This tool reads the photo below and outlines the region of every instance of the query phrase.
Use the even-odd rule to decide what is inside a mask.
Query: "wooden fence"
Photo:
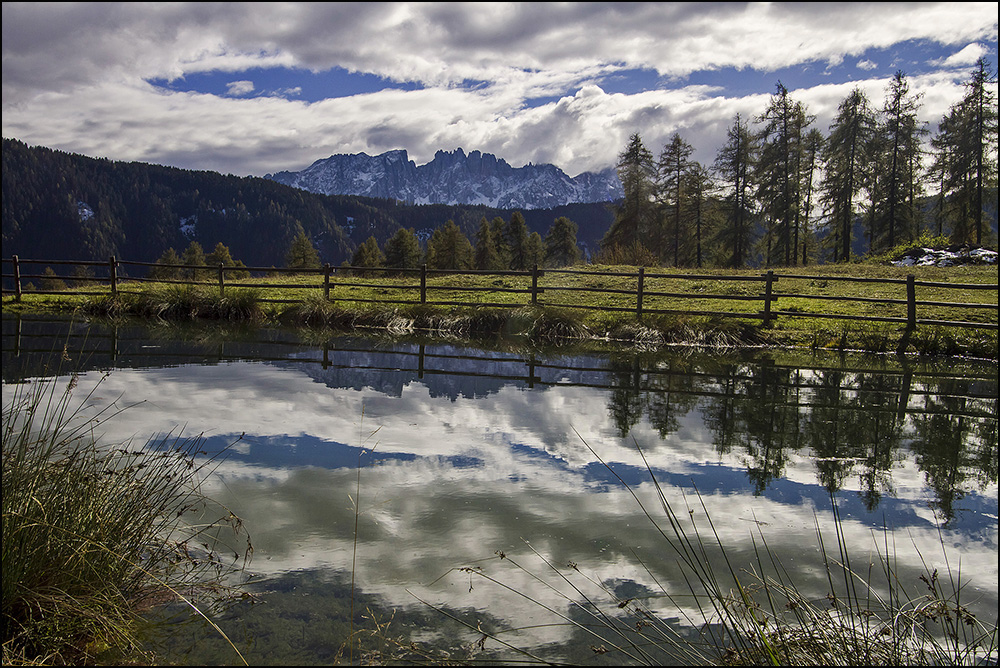
[[[23,294],[107,295],[107,290],[80,290],[79,283],[106,283],[114,295],[130,284],[145,282],[176,284],[216,285],[221,296],[229,288],[272,288],[315,292],[320,289],[325,298],[341,301],[511,308],[534,304],[548,307],[634,313],[640,321],[645,315],[676,314],[756,319],[766,326],[779,317],[821,318],[902,324],[911,329],[923,324],[997,330],[997,303],[917,299],[918,288],[929,292],[984,291],[996,297],[999,284],[957,283],[923,281],[910,274],[905,279],[807,275],[769,271],[748,275],[705,275],[648,271],[642,267],[630,272],[532,268],[526,271],[433,270],[424,266],[414,269],[379,269],[325,265],[314,270],[266,267],[170,265],[118,260],[112,256],[108,261],[24,260],[15,256],[1,261],[12,266],[12,273],[3,273],[4,295],[13,294],[18,301]],[[863,283],[905,293],[905,297],[840,295],[777,291],[782,281],[793,284]],[[906,315],[866,315],[836,313],[832,310],[803,310],[798,304],[803,300],[809,304],[864,303],[875,309],[894,308]],[[989,311],[984,321],[917,317],[920,307]],[[693,305],[682,308],[662,308],[664,300],[699,303],[743,301],[758,305],[754,311],[703,309]],[[511,302],[484,302],[441,298],[435,299],[435,294],[464,292],[525,295],[523,299]],[[663,290],[672,281],[690,286],[705,281],[742,286],[725,293],[706,293],[703,289]],[[84,270],[72,275],[24,273],[23,268],[43,266],[74,266]],[[25,280],[74,282],[77,289],[25,289]],[[305,274],[322,279],[315,284],[265,282],[282,274]],[[518,278],[519,288],[498,280],[502,285],[471,285],[463,277]],[[416,282],[370,283],[363,278],[375,274],[416,277]],[[188,272],[193,278],[159,278],[148,276],[153,268]],[[394,296],[363,297],[344,293],[344,288],[378,289],[382,295],[395,290]],[[602,278],[623,279],[629,287],[599,285]],[[594,303],[587,294],[618,299],[615,305]],[[304,301],[305,297],[260,299],[267,302],[292,303]],[[561,283],[540,284],[544,277],[569,277]],[[253,274],[262,277],[249,284],[238,277]],[[451,277],[446,282],[430,283],[429,277]],[[583,293],[582,299],[572,301],[571,293]],[[127,271],[131,267],[138,268],[140,275]],[[195,278],[198,274],[215,279]]]

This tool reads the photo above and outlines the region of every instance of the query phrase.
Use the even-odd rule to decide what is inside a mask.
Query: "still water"
[[[915,592],[925,567],[962,575],[964,602],[995,624],[997,612],[997,370],[995,364],[971,360],[921,361],[894,358],[772,351],[702,352],[686,349],[644,351],[604,348],[537,350],[523,346],[355,337],[321,338],[288,330],[154,328],[3,316],[3,383],[46,375],[54,353],[80,372],[75,392],[95,405],[130,406],[102,428],[107,440],[143,442],[152,434],[202,435],[207,453],[230,447],[227,458],[203,484],[208,495],[243,518],[255,550],[246,574],[255,599],[221,614],[219,623],[251,664],[358,662],[386,637],[450,652],[453,659],[513,660],[518,655],[477,628],[538,656],[577,663],[619,663],[626,659],[581,629],[580,595],[562,578],[572,576],[596,607],[617,611],[616,601],[601,590],[640,601],[684,636],[701,623],[674,555],[641,506],[664,526],[652,475],[677,513],[706,528],[708,517],[735,568],[749,568],[764,542],[807,596],[821,602],[831,590],[816,534],[835,545],[834,504],[850,554],[863,563],[889,552],[900,580]],[[218,635],[185,623],[164,650],[173,661],[235,664],[239,659]],[[349,632],[378,630],[356,650],[342,650]]]

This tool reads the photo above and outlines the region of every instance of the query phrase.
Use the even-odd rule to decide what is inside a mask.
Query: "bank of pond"
[[[145,647],[159,661],[189,664],[381,662],[550,662],[579,664],[804,662],[812,653],[828,663],[864,647],[870,663],[997,660],[997,369],[993,361],[768,348],[617,345],[602,340],[550,347],[524,338],[471,341],[412,332],[343,335],[319,329],[122,320],[3,315],[4,418],[13,388],[47,382],[71,390],[68,401],[85,421],[112,405],[121,413],[100,422],[100,440],[155,451],[168,435],[197,438],[193,466],[209,462],[198,487],[210,501],[191,523],[231,513],[253,547],[224,579],[237,598],[206,600],[208,623],[181,601],[151,608],[157,631]]]

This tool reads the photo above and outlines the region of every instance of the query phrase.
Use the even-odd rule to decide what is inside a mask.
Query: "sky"
[[[815,119],[813,126],[826,133],[840,103],[856,85],[863,89],[875,108],[882,105],[887,84],[896,71],[904,72],[930,130],[962,95],[974,63],[982,56],[997,71],[997,3],[597,3],[2,3],[2,137],[83,155],[250,176],[301,169],[332,154],[405,150],[417,166],[431,161],[438,150],[492,153],[517,168],[528,163],[553,163],[571,176],[612,167],[634,132],[656,157],[675,132],[695,148],[694,159],[711,165],[736,114],[751,120],[762,113],[780,81]]]

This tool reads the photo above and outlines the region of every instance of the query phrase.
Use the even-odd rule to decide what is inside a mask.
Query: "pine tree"
[[[476,236],[474,263],[475,268],[481,270],[492,270],[505,269],[506,265],[501,264],[501,259],[498,250],[492,227],[487,219],[484,216],[481,220],[479,229]]]
[[[966,85],[966,92],[962,100],[952,107],[939,125],[939,132],[933,143],[937,152],[935,169],[940,172],[942,187],[943,217],[950,222],[951,239],[955,243],[975,242],[978,246],[983,243],[984,190],[996,188],[997,168],[995,156],[997,152],[998,116],[995,93],[991,85],[996,82],[995,73],[990,72],[986,59],[979,58]]]
[[[401,269],[414,269],[420,266],[422,259],[422,253],[419,242],[413,230],[401,228],[391,237],[387,240],[384,248],[385,264],[386,268]]]
[[[220,265],[227,267],[231,267],[236,264],[231,256],[229,248],[220,242],[218,242],[211,253],[206,256],[206,264],[213,267]]]
[[[577,241],[578,226],[568,218],[563,216],[555,219],[546,236],[544,243],[545,264],[554,267],[562,267],[571,266],[579,260],[581,254]]]
[[[527,247],[529,232],[523,215],[518,211],[514,211],[506,228],[506,237],[510,255],[509,269],[514,270],[524,270],[529,268],[527,253]]]
[[[618,158],[617,172],[623,187],[624,195],[621,205],[617,209],[615,218],[601,242],[602,249],[629,248],[637,244],[648,243],[649,238],[656,225],[656,209],[653,199],[655,188],[656,167],[652,153],[643,145],[640,135],[636,133],[630,137],[628,145]]]
[[[474,252],[471,244],[454,221],[449,219],[445,224],[434,231],[428,243],[427,256],[427,264],[429,268],[463,270],[472,268]]]
[[[362,269],[373,268],[382,268],[385,264],[385,256],[379,246],[377,241],[373,235],[359,246],[353,255],[350,264],[354,267],[361,268],[358,274],[363,276],[371,274],[375,272],[366,272]]]
[[[672,256],[673,266],[681,266],[681,238],[689,236],[683,224],[686,194],[684,188],[688,174],[692,168],[690,157],[695,149],[675,133],[661,152],[658,165],[657,194],[663,215],[661,227],[650,238],[648,246],[662,261]]]
[[[544,242],[538,232],[532,232],[527,238],[525,246],[525,269],[532,269],[544,264],[545,250]]]
[[[885,198],[881,211],[884,218],[885,246],[891,248],[896,245],[898,236],[913,240],[919,231],[918,211],[915,202],[923,192],[919,172],[921,137],[927,132],[918,122],[917,114],[920,107],[920,95],[910,95],[909,85],[903,72],[897,71],[887,88],[885,101],[883,106],[881,131],[884,136],[885,155],[878,160],[887,172],[884,186]]]
[[[864,166],[866,162],[866,148],[870,146],[875,137],[875,117],[861,88],[855,88],[840,104],[838,114],[831,127],[824,154],[825,173],[822,186],[824,203],[829,213],[833,234],[833,262],[850,260],[852,230],[856,213],[856,199],[864,184]]]
[[[181,264],[188,265],[192,267],[202,267],[206,265],[206,257],[202,246],[196,241],[191,241],[181,257]],[[182,270],[183,277],[191,279],[202,280],[209,276],[207,270],[199,269],[189,268]]]
[[[713,236],[719,257],[725,257],[721,264],[733,268],[741,268],[747,263],[754,240],[752,218],[752,185],[750,179],[754,171],[757,154],[757,142],[747,123],[737,114],[727,133],[727,142],[720,150],[715,160],[714,169],[725,186],[725,222]]]
[[[178,268],[166,266],[155,266],[149,270],[149,277],[155,279],[161,279],[172,280],[180,278],[181,274]],[[183,263],[181,258],[172,247],[168,247],[156,261],[156,265],[177,265]]]
[[[813,238],[813,228],[811,220],[816,179],[815,178],[816,173],[821,167],[822,161],[821,157],[825,144],[825,139],[820,131],[814,128],[807,133],[804,143],[805,163],[803,171],[805,192],[803,200],[803,205],[801,229],[802,235],[801,240],[796,236],[796,248],[801,250],[801,264],[804,266],[808,264],[809,254],[809,246]]]
[[[694,265],[700,269],[703,265],[703,235],[710,224],[709,216],[710,212],[710,201],[714,186],[709,171],[695,160],[690,163],[684,177],[683,189],[686,194],[688,212],[690,217],[690,227],[693,232],[694,246]]]
[[[504,269],[509,268],[511,261],[510,247],[507,241],[507,223],[501,216],[496,216],[490,223],[492,235],[495,243],[498,257],[499,266]]]
[[[306,269],[315,268],[319,268],[321,265],[319,254],[306,234],[300,223],[296,223],[296,234],[291,243],[285,255],[285,266],[289,268],[302,268]]]
[[[803,105],[792,100],[787,89],[779,82],[767,108],[757,121],[764,124],[758,135],[760,151],[755,174],[756,196],[765,219],[764,253],[766,265],[770,266],[782,262],[787,265],[794,263],[793,243],[794,229],[799,218],[801,150],[804,136],[813,119],[807,115]]]

